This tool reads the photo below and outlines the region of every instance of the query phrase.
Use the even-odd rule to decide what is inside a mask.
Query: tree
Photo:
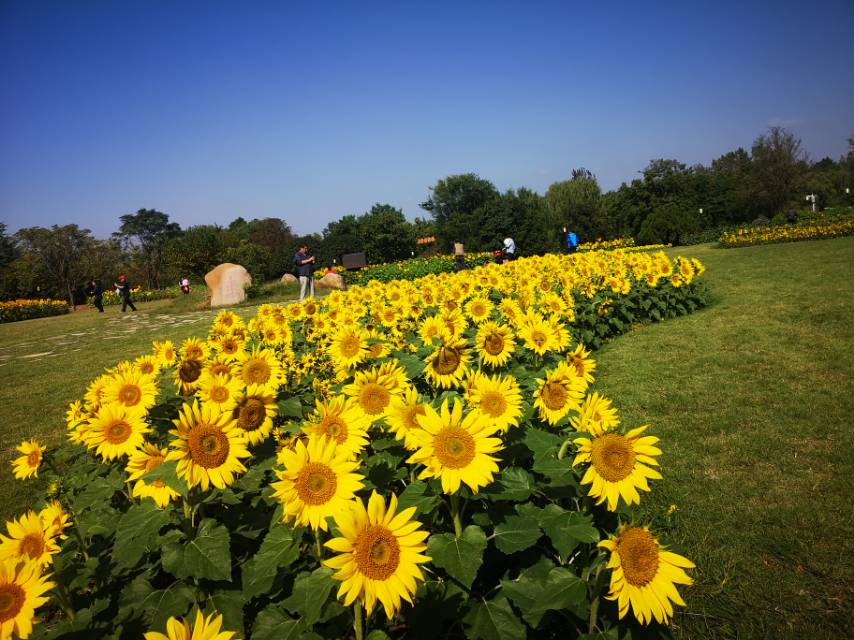
[[[153,209],[140,209],[134,214],[127,214],[120,217],[121,223],[120,230],[113,235],[124,243],[125,248],[134,251],[138,251],[144,265],[148,288],[160,288],[160,276],[164,252],[167,242],[180,234],[181,230],[177,223],[170,223],[168,215]]]
[[[43,266],[48,275],[53,279],[53,283],[45,283],[45,289],[59,291],[68,296],[69,304],[74,308],[74,291],[82,284],[86,274],[86,265],[84,257],[94,241],[89,229],[81,229],[75,224],[61,226],[54,225],[49,229],[38,227],[25,228],[18,231],[15,237],[22,243],[25,252],[32,254]]]
[[[174,238],[169,247],[170,260],[183,276],[191,275],[197,278],[202,278],[214,267],[222,262],[223,253],[228,245],[225,230],[217,225],[198,225],[187,228],[180,237]]]
[[[488,203],[495,200],[500,196],[493,184],[473,173],[458,175],[452,175],[438,181],[436,185],[430,189],[431,196],[420,206],[432,215],[437,227],[437,240],[440,247],[450,249],[453,242],[462,242],[467,245],[479,244],[480,229],[483,225],[483,207]]]
[[[751,151],[753,168],[756,181],[756,191],[755,196],[761,207],[761,212],[770,217],[781,211],[789,201],[798,200],[798,190],[801,181],[806,172],[806,156],[801,147],[801,141],[783,127],[770,127],[768,133],[760,136],[754,141]]]
[[[409,258],[415,247],[415,239],[412,226],[405,218],[402,210],[395,208],[388,204],[381,204],[377,203],[371,209],[357,219],[359,232],[368,262],[376,264],[389,261]]]
[[[556,233],[564,227],[571,231],[575,231],[582,241],[589,241],[602,235],[603,231],[601,221],[603,217],[601,191],[596,178],[590,171],[582,168],[573,170],[571,179],[554,183],[548,189],[545,198]]]

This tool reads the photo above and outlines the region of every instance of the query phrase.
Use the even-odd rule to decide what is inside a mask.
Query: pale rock
[[[280,282],[284,284],[298,283],[298,278],[291,273],[286,273],[281,277]]]
[[[325,287],[342,290],[347,289],[342,275],[333,273],[328,273],[319,279],[315,280],[315,285]]]
[[[252,281],[251,276],[243,266],[231,263],[224,263],[219,265],[205,275],[205,279],[211,298],[211,307],[229,306],[241,303],[246,299],[245,287],[251,285]]]

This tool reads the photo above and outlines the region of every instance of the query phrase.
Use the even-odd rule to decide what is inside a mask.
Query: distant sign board
[[[345,254],[341,256],[341,263],[344,268],[348,270],[360,269],[366,266],[366,260],[364,252],[357,253]]]

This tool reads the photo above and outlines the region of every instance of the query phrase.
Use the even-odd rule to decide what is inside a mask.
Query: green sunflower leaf
[[[311,573],[302,573],[296,578],[291,596],[282,602],[283,606],[292,614],[301,616],[301,621],[307,626],[311,626],[320,619],[323,606],[327,600],[334,586],[332,578],[332,570],[325,568],[319,568]]]
[[[271,604],[259,613],[252,627],[251,640],[297,640],[306,628],[303,622],[292,618],[276,604]]]
[[[399,511],[415,506],[416,510],[415,515],[427,514],[433,511],[439,502],[439,497],[434,494],[430,489],[428,484],[422,481],[418,481],[409,484],[405,489],[398,497]]]
[[[112,559],[119,568],[130,568],[136,565],[146,551],[154,546],[157,540],[159,530],[169,522],[169,515],[167,511],[157,507],[153,500],[146,500],[138,505],[133,505],[119,518],[113,549]]]
[[[426,362],[412,354],[403,354],[398,356],[398,360],[400,364],[404,369],[409,379],[414,380],[420,376],[426,366]]]
[[[494,532],[496,547],[505,554],[509,554],[524,550],[535,544],[542,534],[536,518],[531,516],[510,515],[503,523],[496,526]]]
[[[303,407],[298,397],[289,397],[277,400],[278,414],[283,417],[302,418],[303,416]]]
[[[432,558],[433,564],[445,570],[468,589],[471,585],[483,561],[483,553],[487,545],[486,535],[481,528],[474,525],[465,528],[461,537],[457,538],[449,534],[435,534],[428,539],[427,554]]]
[[[292,564],[299,556],[299,545],[301,536],[296,536],[292,528],[284,525],[274,525],[264,539],[258,552],[243,566],[242,573],[243,594],[249,599],[268,592],[272,586],[276,576],[279,570]]]
[[[547,611],[566,609],[577,610],[586,600],[586,584],[566,567],[553,567],[545,577],[533,571],[530,575],[524,573],[516,580],[501,580],[502,590],[517,606],[523,613],[523,617],[527,623],[536,628]]]
[[[495,481],[484,490],[484,494],[488,496],[493,500],[510,500],[519,502],[529,498],[534,488],[533,479],[529,473],[524,469],[517,467],[508,467],[500,472]]]
[[[163,568],[179,579],[191,577],[198,579],[205,578],[215,580],[231,580],[231,567],[230,538],[228,529],[213,519],[207,518],[201,522],[195,537],[190,540],[185,540],[183,534],[177,531],[170,531],[164,539],[162,554]]]
[[[147,484],[151,484],[155,482],[160,481],[173,490],[178,492],[185,497],[188,495],[188,487],[185,481],[177,476],[177,461],[171,460],[162,463],[144,475],[142,478]]]
[[[600,540],[599,531],[593,526],[592,517],[586,516],[578,512],[567,511],[556,505],[552,504],[544,508],[539,516],[539,523],[543,530],[550,539],[553,545],[562,558],[566,558],[580,543],[594,543]]]
[[[527,637],[527,629],[523,622],[517,617],[506,598],[498,597],[492,600],[475,603],[463,620],[466,631],[466,637],[470,640],[521,640]]]

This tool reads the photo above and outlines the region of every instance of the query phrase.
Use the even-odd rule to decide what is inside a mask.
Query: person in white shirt
[[[503,242],[503,249],[504,253],[508,260],[513,260],[516,256],[516,247],[515,243],[511,237],[506,237]]]

